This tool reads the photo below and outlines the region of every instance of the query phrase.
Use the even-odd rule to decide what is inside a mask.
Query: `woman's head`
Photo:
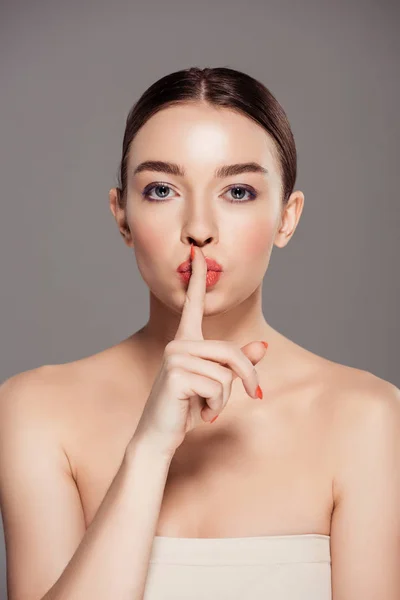
[[[215,259],[223,265],[227,297],[237,305],[259,287],[268,264],[273,244],[284,247],[293,233],[301,213],[304,197],[302,192],[293,192],[297,171],[295,142],[285,111],[265,86],[248,75],[228,68],[189,68],[165,76],[148,88],[131,109],[127,117],[119,176],[119,187],[110,191],[110,206],[128,246],[134,247],[139,270],[154,294],[166,304],[176,308],[175,295],[184,287],[174,272],[179,264],[188,258],[191,243],[201,246],[205,256]],[[216,294],[223,284],[222,278],[212,291]],[[228,165],[236,165],[228,170],[220,169]],[[243,170],[237,166],[247,164]],[[149,169],[148,161],[154,161]]]

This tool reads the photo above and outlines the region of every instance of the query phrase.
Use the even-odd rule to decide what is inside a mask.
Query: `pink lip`
[[[218,262],[211,258],[205,257],[205,258],[207,265],[207,270],[210,271],[219,271],[217,272],[224,271],[222,267]],[[177,269],[178,272],[184,272],[191,271],[191,260],[189,259],[179,265]]]
[[[220,279],[222,275],[222,271],[207,270],[206,279],[206,287],[214,286]],[[187,286],[192,276],[192,272],[190,271],[179,272],[179,276],[182,282]]]

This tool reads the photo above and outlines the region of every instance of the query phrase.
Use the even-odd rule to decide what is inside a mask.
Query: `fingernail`
[[[210,423],[210,424],[214,422],[218,417],[220,415],[215,416],[209,423]]]
[[[191,260],[193,260],[195,255],[194,247],[192,243],[191,248]]]
[[[263,397],[263,393],[260,386],[258,386],[256,390],[256,394],[258,398],[262,399]]]
[[[268,343],[265,341],[260,342],[266,347],[264,348],[268,348]]]

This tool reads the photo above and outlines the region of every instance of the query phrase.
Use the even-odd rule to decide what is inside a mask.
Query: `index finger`
[[[203,339],[202,326],[206,288],[207,264],[201,250],[191,245],[191,259],[192,273],[189,280],[185,301],[182,312],[179,326],[174,339]]]

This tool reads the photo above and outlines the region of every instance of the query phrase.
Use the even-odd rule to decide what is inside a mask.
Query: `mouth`
[[[207,257],[205,257],[205,258],[207,265],[207,271],[209,271],[222,272],[223,270],[222,266],[215,260],[211,258]],[[192,270],[191,264],[191,260],[189,259],[179,265],[177,269],[178,272],[191,272]]]
[[[220,271],[217,271],[209,269],[206,274],[206,278],[205,280],[207,289],[216,284],[224,274]],[[192,276],[192,270],[177,272],[182,282],[187,286]]]

